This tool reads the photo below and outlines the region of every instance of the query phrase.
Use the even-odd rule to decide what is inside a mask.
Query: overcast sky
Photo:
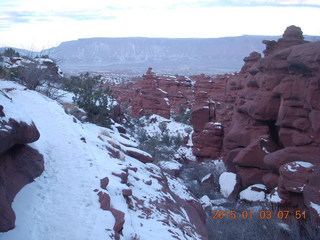
[[[131,37],[135,36],[148,37],[177,37],[181,38],[188,37],[210,37],[237,36],[246,34],[257,35],[281,35],[287,26],[296,25],[302,28],[304,34],[313,35],[320,35],[320,0],[314,0],[88,0],[84,1],[80,0],[0,0],[0,47],[9,46],[37,50],[53,47],[64,41],[93,37]]]

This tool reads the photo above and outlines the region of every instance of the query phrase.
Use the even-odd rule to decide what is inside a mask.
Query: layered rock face
[[[132,117],[142,116],[150,114],[156,114],[168,118],[174,113],[178,113],[181,107],[186,108],[190,108],[194,98],[194,92],[191,79],[181,76],[159,76],[154,73],[150,67],[141,79],[135,79],[138,81],[133,81],[126,84],[114,85],[110,86],[117,101],[121,104],[122,108],[129,107]]]
[[[0,233],[14,228],[15,224],[15,215],[11,206],[15,196],[25,185],[31,182],[42,173],[44,169],[43,156],[36,151],[36,150],[25,144],[36,141],[41,136],[33,122],[26,122],[12,118],[12,116],[6,114],[5,108],[0,104]]]
[[[193,145],[193,154],[197,157],[198,161],[202,161],[206,159],[215,159],[224,153],[223,146],[223,138],[226,132],[228,132],[232,114],[233,106],[237,90],[231,80],[233,75],[226,74],[212,78],[204,75],[194,76],[190,77],[195,80],[195,101],[192,107],[191,122],[193,126],[194,132],[192,136]]]
[[[236,100],[230,128],[224,139],[224,150],[229,153],[224,160],[231,171],[235,171],[241,179],[242,189],[254,184],[261,183],[267,186],[270,191],[276,187],[283,204],[296,207],[306,207],[315,212],[313,203],[320,205],[319,191],[320,187],[315,185],[313,181],[319,177],[320,155],[320,48],[320,42],[309,43],[303,40],[301,28],[290,26],[286,30],[282,38],[277,41],[265,41],[266,46],[265,55],[262,59],[259,54],[253,53],[245,59],[245,64],[240,73],[232,77],[236,83],[238,89],[244,88],[239,92]]]

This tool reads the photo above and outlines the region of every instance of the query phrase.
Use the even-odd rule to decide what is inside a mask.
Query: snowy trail
[[[0,239],[20,240],[15,236],[21,236],[22,232],[28,239],[48,239],[49,234],[51,239],[66,239],[70,240],[75,239],[93,239],[98,236],[92,236],[95,219],[103,216],[97,216],[99,207],[96,194],[92,186],[99,186],[99,173],[98,169],[95,165],[95,157],[91,150],[89,145],[80,140],[84,131],[79,124],[74,124],[75,128],[68,128],[73,119],[66,115],[63,110],[53,101],[43,106],[43,97],[38,93],[36,98],[34,94],[30,95],[27,91],[22,91],[17,94],[17,91],[13,91],[10,95],[19,106],[27,112],[31,116],[41,133],[46,138],[41,138],[36,142],[30,145],[38,150],[44,155],[45,167],[45,171],[34,183],[27,186],[18,194],[13,205],[15,211],[17,216],[16,229],[0,236]],[[26,225],[21,221],[27,219],[35,223],[42,222],[41,227],[34,225]],[[36,114],[40,112],[45,113],[40,116]],[[96,211],[92,211],[94,204]],[[72,236],[68,235],[72,232]]]
[[[38,150],[44,156],[45,170],[34,182],[24,187],[16,196],[12,206],[16,214],[16,228],[6,233],[0,233],[0,240],[95,240],[114,239],[115,219],[120,219],[114,216],[111,211],[101,209],[96,189],[110,196],[110,207],[125,214],[121,239],[139,239],[143,240],[156,239],[200,239],[195,227],[189,221],[189,217],[185,215],[180,206],[166,189],[170,187],[187,204],[188,200],[196,201],[178,180],[166,180],[159,167],[150,163],[146,164],[126,154],[128,149],[144,156],[148,154],[136,148],[136,144],[130,137],[121,135],[116,129],[112,130],[99,127],[93,124],[87,123],[74,122],[72,116],[65,114],[64,109],[56,102],[45,97],[37,92],[26,90],[21,85],[6,81],[0,81],[0,89],[7,88],[15,88],[7,94],[13,99],[12,103],[0,96],[0,101],[5,107],[4,111],[7,115],[22,119],[33,120],[41,135],[39,140],[29,145]],[[100,178],[109,178],[109,184],[106,190],[100,187]],[[127,198],[123,195],[123,190],[131,190],[132,197]],[[127,174],[127,179],[123,183],[118,174]],[[119,156],[113,157],[112,152],[118,152]],[[167,187],[166,181],[170,182]]]

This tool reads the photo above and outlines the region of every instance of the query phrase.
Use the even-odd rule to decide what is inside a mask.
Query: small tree
[[[18,72],[19,80],[20,78],[20,83],[26,86],[28,89],[33,90],[34,90],[40,85],[41,81],[45,79],[48,75],[48,70],[41,67],[38,63],[34,62],[31,62],[19,68]]]
[[[78,77],[72,77],[71,81],[76,85],[70,86],[74,93],[73,101],[81,108],[83,108],[87,113],[88,121],[98,124],[105,127],[110,127],[111,123],[111,117],[110,115],[113,98],[111,94],[111,90],[104,85],[100,75],[98,76],[90,76],[89,73],[82,74]]]
[[[12,48],[7,48],[3,53],[4,56],[9,57],[20,57],[20,54]]]

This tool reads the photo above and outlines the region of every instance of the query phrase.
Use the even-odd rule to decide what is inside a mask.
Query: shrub
[[[7,48],[3,53],[4,56],[9,57],[20,57],[20,54],[12,48]]]
[[[34,90],[40,85],[41,81],[45,79],[48,75],[48,70],[40,67],[38,63],[34,62],[31,62],[23,66],[18,69],[18,74],[20,81],[21,84],[25,85],[28,89],[33,90]]]
[[[149,136],[145,128],[144,121],[140,118],[135,118],[130,121],[131,122],[130,126],[132,126],[131,130],[133,134],[139,142],[139,148],[142,150],[147,152],[152,155],[156,162],[166,160],[174,159],[174,155],[182,144],[183,140],[179,134],[176,136],[171,136],[167,128],[167,123],[163,122],[160,123],[159,126],[161,133],[155,134],[153,136]]]
[[[190,109],[186,108],[184,108],[181,104],[179,108],[179,113],[175,114],[172,115],[172,117],[175,121],[190,125],[190,121],[191,113]]]
[[[88,121],[105,127],[110,127],[111,123],[111,114],[113,99],[111,92],[109,88],[105,86],[100,76],[90,76],[88,72],[79,76],[73,76],[69,81],[65,81],[65,88],[70,91],[72,91],[75,95],[73,98],[73,100],[79,107],[84,109],[87,113]]]

